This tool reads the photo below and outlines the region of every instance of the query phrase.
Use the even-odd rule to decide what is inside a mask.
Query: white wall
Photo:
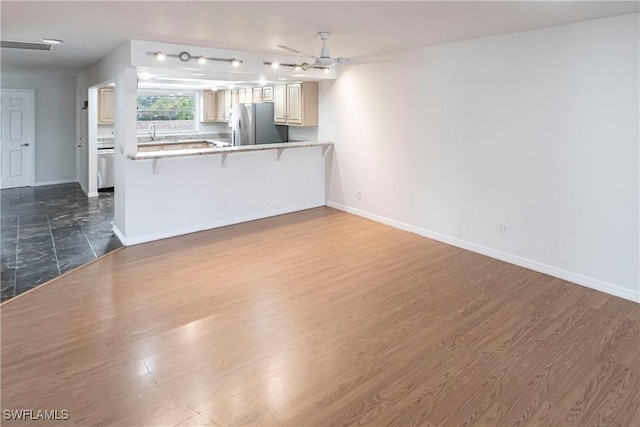
[[[131,51],[130,42],[126,42],[100,61],[82,72],[77,78],[77,89],[81,94],[82,99],[89,100],[89,111],[82,116],[87,134],[83,136],[84,140],[82,166],[83,171],[80,185],[88,195],[97,195],[97,137],[103,134],[98,130],[97,117],[97,87],[113,81],[116,85],[115,92],[115,107],[116,121],[113,127],[115,151],[115,168],[114,222],[124,229],[125,203],[124,199],[126,190],[124,166],[125,154],[135,152],[137,137],[130,137],[136,133],[136,99],[137,89],[135,69],[130,68],[131,58]]]
[[[639,270],[639,14],[634,14],[426,48],[399,53],[396,62],[346,66],[336,82],[321,82],[319,139],[336,142],[329,192],[330,205],[636,301],[640,301]],[[502,222],[510,225],[509,237],[499,234]]]
[[[75,182],[76,169],[75,132],[75,98],[76,78],[72,76],[65,76],[43,73],[20,73],[2,72],[1,79],[1,87],[7,89],[35,89],[35,185],[42,185],[65,182]]]

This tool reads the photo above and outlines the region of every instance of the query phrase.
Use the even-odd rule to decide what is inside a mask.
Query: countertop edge
[[[333,146],[335,143],[328,141],[304,141],[302,142],[297,142],[274,144],[265,144],[248,146],[232,147],[209,148],[203,149],[191,149],[175,150],[172,152],[166,152],[172,150],[166,150],[162,152],[148,152],[132,155],[127,155],[128,159],[136,161],[143,160],[154,160],[170,158],[206,155],[231,154],[235,153],[261,151],[282,149],[301,148],[321,146]]]

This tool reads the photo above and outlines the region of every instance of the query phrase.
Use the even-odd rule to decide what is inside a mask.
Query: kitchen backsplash
[[[318,137],[318,127],[316,126],[296,127],[298,126],[289,126],[289,141],[293,142],[308,141],[317,141]]]

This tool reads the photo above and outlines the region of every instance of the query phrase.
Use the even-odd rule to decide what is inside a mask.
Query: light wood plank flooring
[[[2,420],[4,425],[150,426],[245,425],[352,425],[499,426],[524,425],[547,426],[640,425],[640,305],[327,208],[317,209],[125,248],[2,305],[2,409],[69,410],[69,420],[33,423]]]

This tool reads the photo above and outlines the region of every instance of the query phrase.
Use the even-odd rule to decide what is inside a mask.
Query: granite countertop
[[[138,137],[138,145],[174,144],[181,143],[188,141],[209,141],[224,144],[230,144],[231,142],[230,134],[220,133],[202,133],[198,134],[168,135],[163,135],[157,136],[153,142],[150,137]],[[114,136],[109,137],[102,137],[98,138],[97,149],[114,148]]]
[[[206,155],[229,154],[233,153],[284,149],[314,147],[319,146],[328,147],[333,146],[333,142],[315,141],[305,141],[301,142],[297,142],[270,144],[265,144],[245,146],[238,146],[211,148],[187,149],[169,150],[141,152],[134,155],[128,155],[127,157],[132,160],[154,160],[167,158]]]

